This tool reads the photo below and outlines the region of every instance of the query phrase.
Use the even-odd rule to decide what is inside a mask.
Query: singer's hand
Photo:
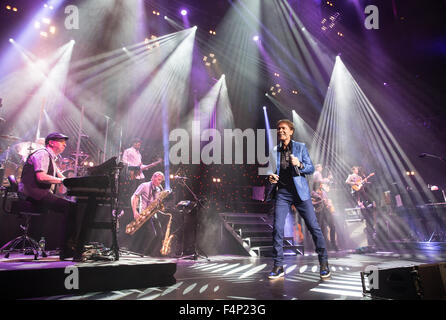
[[[277,183],[279,180],[279,176],[275,174],[271,174],[269,177],[269,182],[273,184]]]
[[[291,164],[294,166],[300,167],[301,165],[301,163],[298,158],[291,154],[290,156],[291,158]]]

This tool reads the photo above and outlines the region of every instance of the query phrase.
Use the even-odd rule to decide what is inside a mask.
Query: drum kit
[[[12,135],[0,135],[0,144],[8,146],[2,150],[3,156],[0,162],[0,185],[8,184],[7,177],[14,174],[19,181],[20,179],[23,166],[29,155],[37,150],[45,147],[45,139],[41,138],[34,141],[24,141],[20,138]],[[58,167],[65,177],[74,177],[76,169],[76,153],[72,153],[69,157],[60,157],[55,161]],[[81,151],[77,156],[78,161],[77,170],[77,176],[83,176],[87,174],[87,169],[95,164],[91,161],[89,161],[90,155]]]

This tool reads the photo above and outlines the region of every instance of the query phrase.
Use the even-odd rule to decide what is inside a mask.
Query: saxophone
[[[169,215],[169,221],[166,230],[165,236],[163,241],[161,250],[160,251],[161,255],[165,256],[169,254],[171,250],[171,244],[172,238],[175,236],[172,234],[170,234],[170,231],[172,219],[172,214],[168,213],[165,213],[165,215]]]
[[[162,201],[169,195],[171,191],[169,190],[164,190],[159,193],[157,198],[149,204],[149,206],[142,211],[139,216],[138,219],[134,220],[126,226],[126,233],[132,235],[159,210],[162,210],[163,206],[162,205]]]

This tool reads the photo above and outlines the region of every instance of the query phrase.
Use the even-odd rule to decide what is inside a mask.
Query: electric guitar
[[[363,179],[359,182],[354,185],[351,186],[352,189],[356,192],[360,190],[361,190],[361,189],[367,181],[368,179],[369,178],[375,175],[375,173],[372,173],[367,176],[367,177]]]
[[[140,171],[146,170],[159,164],[163,161],[161,158],[158,158],[158,160],[150,164],[146,165],[141,165],[141,167],[137,166],[129,166],[128,168],[129,172],[130,180],[135,180],[137,176],[142,172]]]

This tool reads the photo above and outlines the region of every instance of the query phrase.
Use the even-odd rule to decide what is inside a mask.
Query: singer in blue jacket
[[[287,215],[291,212],[291,205],[294,205],[301,216],[304,220],[307,227],[310,232],[315,245],[319,260],[320,266],[320,276],[322,280],[330,279],[330,274],[326,244],[320,227],[317,221],[311,198],[310,190],[306,176],[314,173],[314,167],[305,144],[291,140],[294,130],[294,124],[290,121],[285,119],[277,121],[277,133],[280,143],[274,148],[272,153],[273,157],[272,161],[276,169],[269,176],[269,181],[277,188],[275,194],[275,209],[273,239],[273,252],[274,266],[268,277],[271,279],[276,279],[284,276],[283,262],[284,258],[283,253],[283,248],[284,228]]]

